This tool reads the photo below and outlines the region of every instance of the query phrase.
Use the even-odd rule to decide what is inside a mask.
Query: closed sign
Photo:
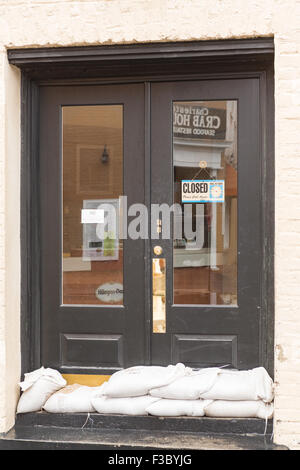
[[[182,180],[181,185],[181,195],[182,203],[193,203],[220,202],[224,202],[224,195],[225,187],[224,180]]]

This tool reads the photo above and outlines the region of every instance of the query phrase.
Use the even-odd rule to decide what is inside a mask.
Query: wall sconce
[[[104,164],[108,163],[109,158],[109,154],[106,147],[106,144],[105,144],[103,152],[101,158],[101,162]]]

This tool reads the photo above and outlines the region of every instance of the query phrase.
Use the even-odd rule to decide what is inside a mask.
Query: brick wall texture
[[[275,193],[276,215],[275,242],[275,370],[276,389],[275,412],[275,442],[288,445],[292,449],[300,448],[300,288],[300,84],[300,0],[187,0],[100,0],[96,1],[50,0],[0,0],[0,242],[0,433],[13,425],[15,403],[17,399],[17,381],[20,373],[19,330],[19,258],[18,196],[19,190],[19,118],[20,110],[18,98],[20,83],[19,72],[7,64],[6,48],[19,47],[71,46],[123,43],[244,38],[274,36],[275,46],[275,162],[276,172]],[[11,210],[16,217],[12,221]]]

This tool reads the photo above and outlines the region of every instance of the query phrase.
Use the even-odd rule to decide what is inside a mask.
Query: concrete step
[[[97,429],[91,428],[69,428],[37,426],[17,426],[0,439],[0,450],[112,450],[116,451],[127,450],[137,451],[142,450],[173,450],[188,451],[211,450],[283,450],[283,446],[277,446],[272,443],[269,435],[248,434],[210,433],[181,432],[152,430],[151,432],[144,430]]]
[[[272,443],[272,420],[267,425],[263,419],[241,419],[213,418],[134,416],[77,413],[54,414],[41,412],[17,415],[16,426],[5,435],[0,437],[0,449],[47,449],[51,450],[60,449],[74,449],[141,450],[184,450],[188,451],[209,450],[265,450],[284,449]]]
[[[50,414],[52,413],[42,412],[30,413],[17,415],[16,426],[35,426],[73,428],[81,428],[84,424],[84,428],[105,429],[134,430],[188,432],[218,434],[218,433],[227,434],[272,434],[273,426],[273,421],[269,420],[266,427],[265,421],[261,419],[251,418],[220,418],[198,417],[169,417],[139,416],[111,415],[95,413],[64,413]]]

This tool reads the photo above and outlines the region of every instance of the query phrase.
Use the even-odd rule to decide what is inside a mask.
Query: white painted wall
[[[20,75],[19,69],[9,66],[6,55],[2,52],[0,62],[0,206],[0,432],[13,426],[15,409],[19,388],[17,384],[20,376],[20,333],[19,329],[20,305],[20,200]]]
[[[0,0],[0,242],[0,432],[9,429],[13,424],[20,364],[19,327],[20,300],[19,285],[20,272],[19,259],[19,176],[20,141],[19,125],[20,111],[20,77],[18,71],[6,63],[6,48],[19,47],[65,46],[124,43],[241,38],[264,36],[275,36],[275,45],[276,191],[275,278],[276,368],[275,441],[300,449],[300,268],[300,54],[300,0],[294,0],[184,0],[101,0],[95,1],[81,0]]]

